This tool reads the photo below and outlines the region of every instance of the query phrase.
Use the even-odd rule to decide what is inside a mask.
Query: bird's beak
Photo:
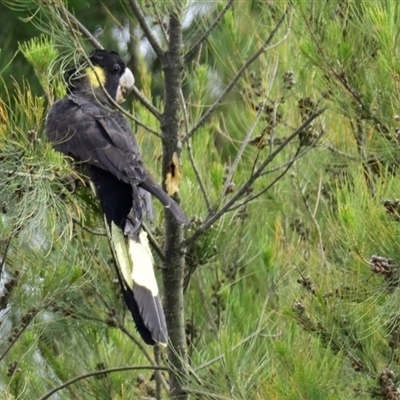
[[[116,102],[121,103],[125,100],[124,95],[130,92],[133,88],[135,80],[133,74],[129,68],[125,68],[124,72],[121,76],[119,80],[119,85],[117,91]]]

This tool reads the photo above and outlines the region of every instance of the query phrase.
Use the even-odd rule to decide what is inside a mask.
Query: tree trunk
[[[186,346],[183,291],[184,257],[182,249],[183,237],[183,228],[170,213],[165,212],[165,251],[166,259],[163,271],[164,295],[164,305],[170,341],[169,352],[170,374],[170,394],[172,399],[187,399],[188,395],[182,389],[187,386],[188,380],[187,351]],[[163,185],[165,190],[178,201],[177,188],[174,184],[179,184],[179,160],[181,149],[179,141],[180,95],[182,78],[183,62],[181,51],[182,43],[182,29],[178,14],[174,14],[170,16],[169,33],[169,47],[163,60],[163,67],[165,83],[164,94],[164,100],[165,108],[162,117],[161,126],[163,138]]]

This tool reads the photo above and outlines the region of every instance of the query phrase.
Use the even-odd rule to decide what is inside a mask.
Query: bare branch
[[[238,204],[236,204],[229,208],[228,211],[232,211],[238,208],[242,207],[247,204],[259,197],[266,192],[272,187],[283,177],[298,158],[300,147],[298,147],[298,148],[295,155],[291,158],[283,172],[279,174],[276,178],[265,187],[257,193],[253,195],[248,197],[242,202]]]
[[[135,85],[132,90],[134,95],[140,102],[146,108],[159,120],[161,120],[161,114],[157,108],[141,93]]]
[[[192,150],[191,144],[189,139],[187,142],[187,148],[190,162],[195,173],[197,181],[198,181],[200,188],[202,194],[208,211],[209,213],[211,210],[211,204],[206,190],[199,171],[196,165]]]
[[[220,198],[225,194],[228,187],[231,183],[233,177],[245,150],[257,125],[264,110],[265,99],[262,104],[259,108],[256,118],[252,126],[251,126],[242,142],[241,146],[234,161],[226,178],[225,182],[223,186],[220,194]]]
[[[164,250],[166,255],[166,261],[162,270],[164,286],[164,307],[169,337],[168,350],[170,394],[171,398],[178,398],[182,400],[187,400],[188,396],[181,390],[189,383],[189,371],[185,330],[183,285],[184,275],[184,254],[182,250],[183,234],[183,226],[169,213],[165,213],[164,220],[166,236],[165,234]],[[163,154],[162,161],[162,175],[163,187],[168,192],[169,186],[167,178],[171,176],[171,161],[179,157],[182,148],[179,137],[180,118],[180,104],[182,81],[183,62],[181,54],[182,44],[182,28],[180,16],[180,2],[174,2],[174,7],[169,16],[169,31],[168,56],[163,60],[164,84],[164,111],[162,115],[161,127],[163,136],[162,143]],[[178,192],[174,197],[178,200]]]
[[[100,230],[98,231],[94,229],[92,229],[86,226],[77,219],[76,218],[72,218],[72,222],[79,226],[80,228],[93,235],[98,236],[107,236],[107,234],[105,230]]]
[[[6,243],[4,251],[2,258],[0,262],[0,279],[1,277],[3,270],[7,257],[9,249],[10,249],[11,241],[13,239],[14,235],[12,232],[6,240]]]
[[[244,73],[253,62],[263,53],[267,50],[270,43],[279,29],[283,23],[289,10],[286,10],[270,34],[268,38],[258,50],[245,62],[231,81],[225,88],[219,97],[214,103],[203,115],[196,123],[188,134],[184,137],[182,142],[185,143],[198,129],[216,109],[227,95],[233,88],[237,82]]]
[[[230,351],[233,351],[260,335],[265,329],[267,325],[265,325],[254,332],[242,340],[231,348]],[[205,368],[217,362],[225,357],[224,353],[196,367],[195,370],[197,372],[200,370]]]
[[[319,251],[323,259],[326,260],[326,256],[325,254],[323,242],[322,235],[319,225],[315,217],[315,212],[316,214],[318,202],[317,201],[314,209],[314,213],[311,209],[308,198],[307,197],[304,192],[304,189],[301,188],[300,183],[296,174],[294,174],[294,182],[296,187],[299,191],[301,195],[304,204],[307,211],[310,216],[315,227],[318,235],[318,239],[319,243],[318,242]],[[319,186],[319,191],[321,188],[321,183]],[[319,181],[322,182],[322,180]],[[319,194],[318,197],[319,199]]]
[[[96,49],[103,49],[103,47],[101,44],[90,32],[76,17],[63,6],[61,4],[63,11],[68,18],[68,19],[73,21],[74,25],[75,23],[79,29],[79,30],[90,42]]]
[[[168,42],[168,34],[166,30],[161,16],[159,13],[158,7],[156,5],[154,1],[155,0],[150,0],[153,10],[157,17],[158,23],[163,34],[165,41]]]
[[[96,376],[101,376],[109,373],[125,371],[138,370],[150,370],[165,371],[169,369],[165,367],[153,366],[124,366],[120,367],[109,368],[93,371],[88,373],[77,376],[73,378],[54,388],[38,399],[39,400],[45,400],[49,398],[54,394],[59,391],[81,380]]]
[[[149,227],[144,223],[142,223],[142,226],[146,233],[147,233],[149,241],[151,245],[158,255],[162,261],[165,261],[165,254],[160,245],[152,233]]]
[[[143,13],[141,8],[136,0],[129,0],[129,3],[146,37],[149,41],[153,49],[160,61],[163,61],[165,53],[158,42],[158,40],[149,26]]]
[[[230,400],[233,398],[220,395],[210,392],[206,392],[206,391],[188,388],[183,388],[183,389],[186,393],[191,394],[198,396],[201,398],[205,396],[205,397],[210,399],[225,400]]]
[[[286,162],[282,164],[272,168],[268,170],[263,171],[261,175],[259,176],[264,176],[270,174],[279,170],[286,167],[287,165],[292,163],[292,161],[295,161],[301,158],[313,148],[315,147],[315,143],[314,141],[312,145],[307,147],[304,151],[298,153],[298,154],[293,160],[293,158]]]
[[[218,328],[214,320],[215,316],[215,314],[213,314],[213,310],[211,310],[211,307],[204,307],[203,309],[208,323],[211,331],[215,334],[216,338],[218,335]],[[199,280],[198,274],[194,274],[195,279],[197,283],[201,302],[205,305],[207,303],[205,291],[203,289],[202,282],[200,278]]]
[[[360,160],[356,157],[350,154],[338,149],[332,144],[327,143],[323,146],[332,152],[341,156],[345,157],[350,160],[353,161],[358,161]]]
[[[184,62],[187,62],[193,55],[197,50],[205,41],[217,25],[219,24],[223,17],[229,9],[233,6],[234,0],[228,0],[228,2],[223,9],[218,15],[211,25],[197,41],[189,50],[184,57]]]
[[[316,144],[322,135],[320,135],[302,152],[300,152],[301,147],[298,148],[295,155],[291,159],[285,163],[277,167],[271,169],[267,171],[263,171],[260,175],[260,177],[265,175],[276,171],[282,168],[285,168],[285,170],[267,186],[257,193],[253,195],[248,197],[242,202],[231,207],[228,211],[232,211],[243,206],[248,203],[254,200],[270,189],[274,184],[284,176],[289,169],[297,160],[301,158],[312,149],[316,146]]]
[[[231,209],[231,208],[243,195],[251,187],[255,180],[259,178],[267,165],[296,137],[316,118],[322,114],[327,108],[323,107],[315,112],[306,120],[290,135],[281,143],[281,145],[267,157],[260,166],[242,186],[220,210],[214,214],[207,217],[202,224],[194,234],[185,240],[184,245],[187,247],[206,231],[209,227]]]
[[[195,162],[193,154],[190,140],[187,141],[187,146],[189,158],[190,161],[195,174],[207,207],[207,210],[210,211],[211,209],[211,204],[204,184],[199,171]],[[188,114],[185,99],[182,90],[180,90],[180,97],[183,111],[186,136],[188,132]]]

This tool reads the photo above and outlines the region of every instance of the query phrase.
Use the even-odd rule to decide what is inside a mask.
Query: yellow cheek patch
[[[100,84],[105,86],[106,78],[106,77],[104,69],[98,66],[94,66],[94,68],[90,67],[86,68],[86,74],[92,87],[96,88],[100,87]]]

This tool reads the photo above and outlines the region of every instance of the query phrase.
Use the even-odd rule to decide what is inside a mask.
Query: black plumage
[[[152,207],[149,193],[157,197],[166,208],[183,224],[188,224],[188,220],[178,204],[164,192],[144,167],[136,140],[130,127],[124,117],[115,109],[105,93],[104,88],[113,99],[121,102],[124,91],[123,85],[133,86],[133,75],[123,62],[117,53],[98,49],[90,57],[91,65],[72,71],[69,77],[68,95],[53,104],[46,119],[46,132],[55,149],[72,157],[86,166],[86,173],[93,184],[111,233],[111,239],[117,266],[118,276],[126,303],[132,314],[139,332],[146,343],[150,344],[159,343],[166,344],[167,336],[165,320],[155,280],[152,264],[152,259],[146,237],[141,228],[145,211],[151,214]],[[132,269],[128,271],[127,256]]]

